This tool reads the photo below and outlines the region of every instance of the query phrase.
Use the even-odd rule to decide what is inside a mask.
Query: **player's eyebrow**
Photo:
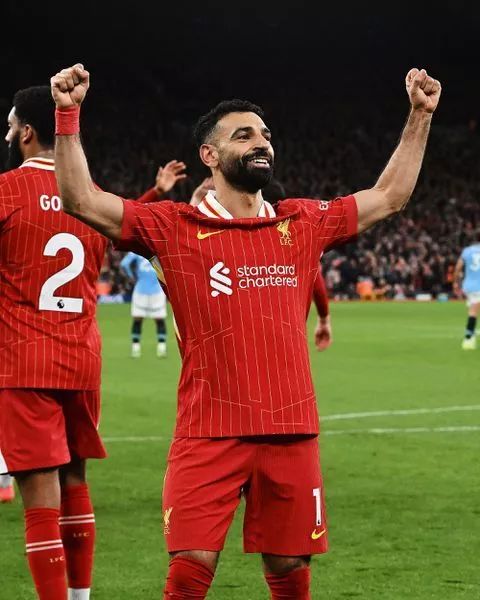
[[[234,131],[231,136],[231,138],[237,137],[236,136],[240,133],[252,133],[253,131],[253,127],[249,126],[243,126],[245,127],[240,127],[235,130]],[[265,125],[262,129],[262,134],[271,135],[271,132]]]

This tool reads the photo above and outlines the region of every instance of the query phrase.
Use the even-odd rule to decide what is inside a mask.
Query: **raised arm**
[[[437,107],[441,92],[441,86],[439,82],[428,75],[425,70],[411,69],[406,77],[406,86],[411,105],[410,113],[403,131],[398,145],[375,185],[370,189],[360,191],[354,194],[358,210],[358,232],[363,231],[379,221],[404,208],[411,196],[416,184],[423,160],[433,113]]]
[[[62,207],[65,212],[82,221],[114,241],[120,239],[123,213],[123,202],[121,198],[112,194],[96,189],[89,172],[89,168],[79,135],[79,118],[80,106],[84,99],[89,86],[89,74],[80,63],[63,70],[51,78],[52,95],[56,105],[55,173],[62,201]]]

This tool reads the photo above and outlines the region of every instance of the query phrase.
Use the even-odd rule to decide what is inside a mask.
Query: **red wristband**
[[[56,108],[55,113],[55,121],[56,127],[55,131],[56,135],[74,135],[80,133],[80,125],[79,121],[80,111],[80,106],[76,106],[66,107],[68,108]]]

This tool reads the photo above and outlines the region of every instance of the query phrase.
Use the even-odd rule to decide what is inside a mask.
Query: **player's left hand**
[[[76,64],[59,72],[50,79],[52,96],[55,102],[57,108],[68,108],[74,106],[80,106],[84,99],[88,90],[90,81],[90,76],[81,63]]]
[[[329,316],[323,318],[319,317],[316,325],[314,333],[315,339],[315,343],[318,351],[323,351],[327,349],[332,343],[333,339],[331,323]]]
[[[184,172],[186,168],[185,163],[173,159],[164,166],[159,168],[157,173],[154,187],[159,194],[163,194],[169,192],[179,181],[184,180],[187,176]]]
[[[441,85],[439,81],[428,75],[425,69],[412,68],[406,75],[406,88],[408,93],[412,108],[416,110],[424,110],[429,113],[433,113],[437,107],[441,93]]]

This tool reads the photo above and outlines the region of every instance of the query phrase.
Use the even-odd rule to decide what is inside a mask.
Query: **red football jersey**
[[[357,234],[357,211],[355,198],[351,196],[328,202],[298,199],[285,200],[278,204],[276,217],[263,207],[263,218],[246,219],[220,218],[218,213],[226,210],[210,196],[211,215],[202,209],[167,201],[147,205],[125,200],[122,233],[118,248],[155,258],[161,266],[181,342],[182,354],[182,370],[179,385],[175,436],[214,437],[272,434],[318,434],[318,417],[314,388],[311,376],[305,317],[311,304],[313,288],[321,254],[334,246],[351,240]]]
[[[101,362],[101,342],[96,319],[96,284],[108,241],[92,229],[62,211],[54,170],[53,159],[33,158],[24,162],[21,167],[0,175],[0,388],[96,389],[100,386]]]

